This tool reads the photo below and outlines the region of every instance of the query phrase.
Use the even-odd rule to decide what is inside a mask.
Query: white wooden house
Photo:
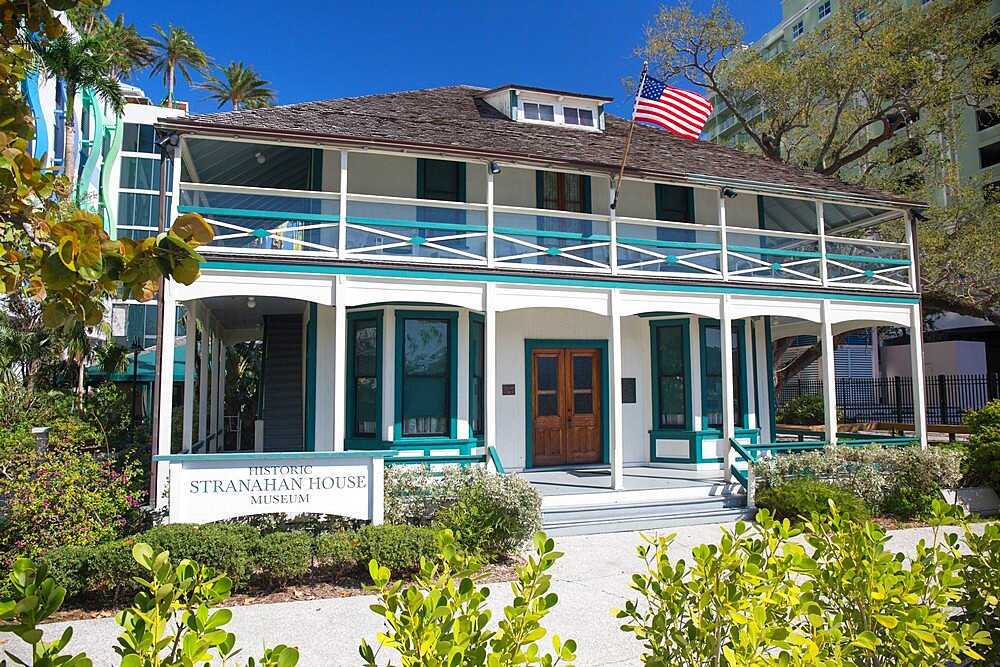
[[[159,129],[179,135],[171,203],[175,213],[200,212],[217,230],[200,279],[190,287],[169,284],[162,298],[168,313],[178,303],[207,332],[199,346],[187,344],[185,396],[177,406],[161,391],[159,452],[221,450],[223,369],[227,346],[250,340],[264,341],[261,420],[254,445],[258,451],[393,450],[397,461],[440,463],[485,460],[544,482],[546,470],[574,469],[579,489],[654,494],[663,479],[722,479],[730,472],[731,437],[745,443],[774,442],[771,340],[788,335],[818,335],[826,345],[840,331],[883,325],[919,328],[921,320],[910,201],[646,126],[636,126],[616,208],[611,205],[629,121],[604,113],[607,98],[509,84],[493,90],[458,86],[165,120]],[[828,441],[837,437],[832,364],[825,365]],[[872,230],[892,219],[901,220],[906,242],[879,240]],[[183,443],[170,443],[171,415],[184,414]],[[913,362],[914,394],[922,405],[921,364]],[[173,329],[167,326],[163,350],[168,367]],[[925,439],[919,406],[916,438]],[[194,376],[196,353],[205,377]]]

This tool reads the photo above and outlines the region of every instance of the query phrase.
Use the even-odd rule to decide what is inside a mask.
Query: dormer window
[[[555,111],[553,105],[531,102],[523,102],[524,119],[546,122],[555,122]]]
[[[566,106],[563,107],[564,113],[564,120],[567,125],[577,125],[589,127],[594,127],[594,114],[592,110],[588,109],[580,109]]]

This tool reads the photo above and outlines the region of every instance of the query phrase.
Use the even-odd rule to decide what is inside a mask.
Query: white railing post
[[[610,438],[611,488],[617,490],[624,489],[624,473],[622,389],[622,347],[620,301],[620,294],[618,289],[612,289],[609,293],[609,310],[611,330],[610,351],[610,374],[611,416],[612,420]]]
[[[609,263],[611,274],[618,275],[618,240],[617,217],[615,206],[615,188],[611,186],[609,195],[611,204],[609,211],[609,233],[610,237],[609,250]]]
[[[487,212],[487,223],[486,254],[487,266],[491,268],[495,266],[495,234],[494,230],[495,224],[495,178],[488,164],[487,169],[487,189],[486,194]]]
[[[911,291],[917,292],[919,288],[919,265],[917,253],[918,250],[915,229],[915,223],[913,217],[909,214],[904,214],[904,222],[905,242],[907,246],[908,257],[910,262],[909,275],[909,280]]]
[[[176,314],[176,302],[174,294],[174,283],[167,279],[162,282],[163,288],[158,296],[159,306],[163,312],[160,316],[163,322],[161,341],[162,349],[157,349],[155,353],[161,357],[161,376],[153,379],[158,385],[158,402],[152,408],[158,412],[156,422],[158,430],[156,441],[158,448],[155,454],[168,456],[171,452],[172,416],[173,402],[173,381]],[[149,500],[152,506],[160,508],[165,501],[164,496],[167,487],[168,467],[167,462],[160,462],[156,467],[155,496]]]
[[[821,282],[824,287],[828,286],[827,244],[825,226],[825,221],[824,204],[821,200],[816,202],[817,212],[817,228],[819,236],[819,247],[821,256],[820,263],[820,270]]]
[[[729,278],[728,243],[726,215],[726,197],[720,190],[719,197],[719,236],[721,248],[720,255],[720,268],[723,280],[728,282]]]
[[[340,169],[339,215],[338,238],[338,258],[342,259],[346,257],[347,253],[347,223],[348,201],[348,151],[345,149],[340,151]]]
[[[335,391],[333,437],[333,451],[344,451],[347,431],[346,425],[347,357],[348,339],[346,310],[347,306],[347,289],[345,276],[339,274],[335,279],[335,291],[334,298],[335,304],[334,359],[334,381]]]
[[[925,385],[924,381],[922,316],[920,304],[913,304],[911,308],[910,319],[911,380],[912,384],[914,423],[914,435],[919,441],[922,448],[928,447]]]
[[[201,343],[199,353],[198,394],[198,441],[204,445],[208,430],[208,412],[209,380],[211,373],[209,360],[210,340],[210,326],[208,313],[206,308],[202,307],[202,319]]]
[[[488,281],[485,285],[484,296],[484,386],[483,390],[484,402],[484,429],[486,452],[491,447],[497,447],[497,406],[496,323],[496,284]]]
[[[720,301],[720,344],[722,375],[722,414],[723,418],[722,433],[724,452],[725,478],[727,483],[731,481],[734,458],[731,441],[735,436],[735,416],[734,412],[735,396],[735,379],[733,375],[734,366],[732,320],[730,312],[730,295],[722,295]]]
[[[192,451],[193,439],[194,387],[195,377],[195,356],[197,345],[197,332],[196,303],[190,303],[186,309],[185,316],[185,354],[183,404],[183,428],[182,447],[183,451],[188,452]]]
[[[823,299],[821,307],[821,345],[822,351],[821,362],[826,436],[826,440],[831,444],[837,444],[838,421],[837,417],[836,392],[835,352],[829,300]]]

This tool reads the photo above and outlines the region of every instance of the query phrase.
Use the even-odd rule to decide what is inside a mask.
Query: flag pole
[[[610,207],[612,210],[616,210],[617,202],[629,149],[635,123],[635,109],[633,109],[632,117],[627,135],[623,156],[617,180],[615,186],[614,197]],[[648,61],[644,61],[640,81],[639,88],[636,98],[636,105],[638,102],[638,98],[642,91],[647,74],[648,68]]]

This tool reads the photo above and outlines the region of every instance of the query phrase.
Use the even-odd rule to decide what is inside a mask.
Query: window
[[[654,365],[656,376],[656,385],[654,389],[654,401],[655,405],[654,428],[688,430],[688,384],[687,351],[688,347],[686,323],[675,323],[657,323],[652,326],[655,349]]]
[[[64,85],[61,81],[57,81],[55,91],[55,105],[53,130],[52,151],[53,164],[57,166],[62,165],[65,158],[65,126],[66,102]]]
[[[793,25],[792,31],[792,35],[793,39],[797,39],[803,34],[804,30],[804,25],[801,20]]]
[[[590,213],[590,178],[583,175],[544,171],[540,171],[537,184],[538,188],[537,197],[538,208],[574,212]]]
[[[522,106],[525,119],[548,122],[555,122],[554,105],[529,102],[523,102]]]
[[[831,14],[831,4],[830,0],[826,0],[818,6],[818,20],[822,20]]]
[[[417,198],[460,202],[465,200],[465,163],[441,160],[418,159],[418,177]]]
[[[594,114],[592,110],[588,109],[581,109],[570,107],[563,107],[565,124],[572,125],[577,125],[589,127],[594,127]]]
[[[867,16],[867,11],[862,9],[855,12],[855,21],[859,23],[865,20]]]
[[[979,155],[981,168],[985,168],[993,166],[1000,163],[1000,142],[996,142],[979,148]]]
[[[132,157],[122,157],[121,162],[121,168],[120,187],[133,189],[154,190],[158,192],[159,188],[160,160]],[[172,189],[172,162],[167,162],[166,176],[168,184],[168,189]]]
[[[351,348],[349,363],[349,381],[351,385],[351,395],[348,402],[349,436],[363,438],[376,438],[380,419],[379,400],[379,380],[381,364],[381,317],[374,315],[357,314],[350,317],[348,330]]]
[[[397,351],[398,355],[397,414],[401,437],[451,437],[451,422],[453,415],[455,351],[454,341],[456,316],[450,313],[443,316],[419,313],[397,314]]]
[[[656,219],[664,221],[691,223],[695,222],[694,213],[694,192],[692,188],[671,185],[657,184],[655,188],[656,208]],[[693,230],[685,230],[673,228],[657,227],[657,240],[676,242],[691,242],[695,240],[695,234]]]
[[[891,164],[895,165],[923,154],[921,142],[916,139],[910,139],[891,146],[888,150],[888,154]]]
[[[132,123],[125,123],[123,127],[123,138],[121,151],[126,152],[158,153],[155,143],[155,131],[152,125],[143,125]]]
[[[977,131],[982,131],[1000,124],[1000,113],[998,113],[996,109],[980,109],[976,111],[976,121]]]
[[[702,404],[703,422],[706,428],[717,429],[722,428],[722,383],[723,377],[720,328],[718,324],[702,324],[702,349],[703,393]],[[745,427],[745,387],[743,363],[744,346],[742,332],[738,326],[734,325],[731,335],[731,343],[733,351],[733,366],[732,370],[734,391],[734,421],[737,428]]]
[[[118,221],[119,227],[137,227],[158,228],[159,195],[123,192],[119,194]],[[167,196],[166,209],[169,215],[171,204],[171,197]]]
[[[485,337],[485,326],[482,317],[473,315],[470,321],[470,427],[473,438],[484,434],[485,405],[484,384],[484,371],[485,353],[484,349]]]

